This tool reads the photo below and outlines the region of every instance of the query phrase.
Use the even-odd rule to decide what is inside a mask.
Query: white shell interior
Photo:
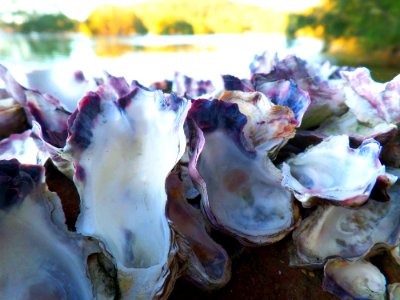
[[[280,173],[265,156],[258,156],[254,159],[244,154],[231,139],[222,131],[218,130],[205,135],[205,144],[197,167],[202,177],[206,183],[208,196],[209,208],[217,220],[224,228],[242,237],[251,237],[262,240],[262,236],[276,234],[288,229],[293,224],[293,213],[290,193],[280,185]]]
[[[176,112],[159,110],[158,93],[139,90],[140,95],[135,97],[124,114],[113,102],[103,102],[102,112],[96,121],[91,144],[80,156],[79,163],[86,175],[83,183],[76,179],[82,201],[81,210],[76,229],[84,235],[94,236],[105,242],[107,249],[116,259],[118,269],[133,276],[133,287],[127,292],[126,297],[137,297],[141,295],[151,298],[161,288],[168,271],[167,265],[169,252],[172,244],[169,226],[165,214],[165,208],[167,197],[165,190],[165,180],[169,172],[182,155],[186,144],[182,126],[178,127],[176,123]]]
[[[321,143],[290,159],[282,165],[283,175],[283,185],[294,191],[296,198],[302,202],[306,202],[312,197],[318,197],[331,200],[342,201],[358,197],[368,198],[378,176],[385,174],[385,167],[381,165],[378,159],[380,148],[379,142],[369,141],[362,145],[357,149],[353,149],[349,147],[349,140],[348,136],[342,135],[329,137]]]

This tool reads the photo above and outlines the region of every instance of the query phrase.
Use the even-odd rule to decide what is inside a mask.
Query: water
[[[244,78],[249,78],[249,65],[255,54],[260,54],[264,51],[277,52],[281,58],[290,53],[294,53],[299,56],[312,61],[320,61],[324,58],[320,54],[322,47],[322,42],[316,39],[306,38],[297,40],[293,47],[288,48],[285,36],[281,34],[235,34],[159,36],[151,35],[132,37],[110,37],[92,38],[78,33],[61,35],[47,34],[36,34],[26,35],[15,33],[0,33],[0,63],[6,66],[20,81],[24,82],[24,73],[37,69],[54,68],[60,70],[82,70],[87,76],[100,76],[104,69],[115,76],[124,76],[130,80],[135,79],[146,85],[156,81],[173,78],[174,73],[178,71],[198,79],[209,79],[219,81],[221,74],[229,74]]]

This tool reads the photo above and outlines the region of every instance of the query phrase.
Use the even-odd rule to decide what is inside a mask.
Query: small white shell
[[[385,299],[386,289],[386,280],[384,276],[377,267],[368,262],[363,260],[354,262],[347,262],[339,260],[329,260],[325,266],[324,271],[324,277],[323,286],[324,290],[336,295],[342,299],[347,299],[351,298],[356,299],[364,299],[381,300]]]

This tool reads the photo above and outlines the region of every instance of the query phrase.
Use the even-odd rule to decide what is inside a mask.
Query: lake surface
[[[61,74],[67,71],[83,70],[86,76],[101,76],[104,70],[116,76],[124,76],[129,80],[137,80],[143,84],[148,85],[156,81],[173,78],[175,72],[179,72],[197,79],[210,79],[217,83],[221,81],[220,74],[230,74],[242,78],[249,78],[249,65],[255,55],[260,54],[267,50],[271,53],[277,53],[281,59],[288,54],[294,54],[312,62],[319,62],[333,59],[321,54],[323,45],[321,40],[310,38],[297,39],[289,48],[285,36],[281,34],[231,34],[162,36],[152,35],[128,37],[100,37],[94,38],[79,33],[67,34],[25,34],[0,32],[0,63],[6,66],[21,83],[26,83],[24,74],[33,70],[52,68],[59,71],[54,74]],[[386,81],[398,74],[400,70],[374,67],[372,74],[377,80]]]
[[[244,78],[249,77],[249,65],[255,54],[260,54],[267,49],[272,53],[277,52],[281,58],[291,53],[312,61],[319,61],[324,60],[320,53],[322,46],[322,42],[316,39],[306,38],[297,40],[292,47],[288,48],[285,36],[280,34],[229,34],[178,36],[161,36],[151,35],[132,37],[105,37],[93,38],[80,34],[66,34],[62,35],[46,34],[33,34],[27,35],[16,33],[0,33],[0,63],[10,69],[17,78],[23,81],[23,73],[38,69],[55,68],[61,70],[82,70],[88,76],[100,76],[104,69],[115,76],[125,76],[129,79],[135,79],[144,84],[148,84],[165,79],[172,79],[176,71],[200,79],[220,80],[220,74],[229,74]]]

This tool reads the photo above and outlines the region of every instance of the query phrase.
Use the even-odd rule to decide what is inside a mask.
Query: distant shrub
[[[192,25],[185,21],[179,20],[172,23],[168,24],[165,25],[161,32],[161,34],[167,35],[182,34],[194,34],[194,30]]]

